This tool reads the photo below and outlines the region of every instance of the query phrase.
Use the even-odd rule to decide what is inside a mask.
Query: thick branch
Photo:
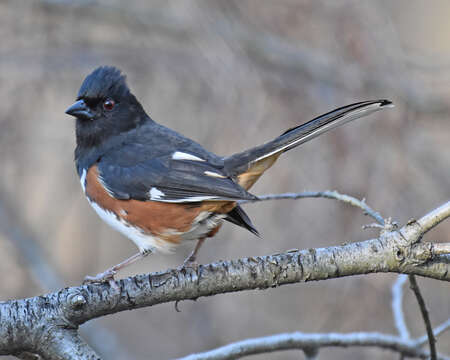
[[[84,322],[104,315],[167,302],[184,300],[224,293],[255,289],[264,289],[281,285],[302,282],[378,272],[393,272],[420,275],[447,281],[450,280],[450,258],[445,255],[438,255],[433,252],[433,244],[420,242],[422,227],[413,220],[396,232],[383,231],[379,238],[361,242],[326,248],[292,251],[271,256],[253,257],[200,266],[195,270],[190,268],[143,275],[121,280],[112,288],[109,283],[87,285],[63,289],[57,292],[33,298],[0,303],[0,355],[40,349],[42,332],[64,330],[71,331]]]
[[[424,359],[428,359],[430,354],[418,347],[415,341],[403,339],[397,336],[387,335],[376,333],[365,333],[361,332],[357,333],[341,334],[330,333],[324,334],[308,334],[296,332],[246,340],[230,344],[204,353],[194,354],[178,359],[179,360],[220,360],[237,359],[245,356],[283,350],[316,348],[329,347],[347,347],[352,346],[375,347],[391,350],[406,356]],[[450,359],[440,355],[438,359]]]
[[[139,275],[119,282],[119,291],[114,291],[108,284],[91,285],[67,289],[64,293],[64,297],[79,293],[85,298],[86,304],[81,312],[72,312],[66,315],[74,323],[79,324],[105,314],[172,301],[177,301],[230,292],[253,289],[263,289],[297,282],[335,278],[353,275],[380,272],[400,272],[421,275],[448,281],[450,280],[450,265],[434,258],[429,246],[418,244],[414,245],[416,252],[410,252],[407,247],[398,246],[395,242],[390,242],[385,239],[376,239],[335,247],[298,251],[270,256],[258,257],[216,263],[199,267],[197,271],[190,269],[179,271],[172,270],[148,275]],[[405,256],[409,254],[421,253],[423,257],[419,259],[410,259]],[[417,247],[423,245],[423,249],[417,252]]]
[[[49,332],[46,338],[42,339],[38,353],[43,356],[44,359],[49,360],[100,360],[100,358],[89,345],[80,338],[75,329],[68,330],[59,329],[54,331]]]
[[[421,226],[422,234],[424,234],[430,230],[444,220],[450,216],[450,200],[439,207],[430,212],[417,221],[420,226]]]

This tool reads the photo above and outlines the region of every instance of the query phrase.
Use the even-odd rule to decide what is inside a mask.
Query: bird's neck
[[[125,142],[129,141],[130,136],[143,126],[156,123],[146,114],[143,112],[141,120],[136,123],[136,126],[118,132],[116,127],[115,132],[111,133],[105,130],[100,133],[85,133],[77,124],[76,135],[77,144],[74,152],[77,169],[79,174],[84,169],[89,167],[100,160],[100,158],[109,151],[120,146]]]

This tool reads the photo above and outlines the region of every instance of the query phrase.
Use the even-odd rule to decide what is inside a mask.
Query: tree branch
[[[71,331],[87,321],[105,315],[157,304],[252,289],[264,289],[281,285],[302,282],[378,272],[393,272],[419,275],[442,280],[450,281],[450,256],[435,254],[433,244],[419,242],[424,228],[415,221],[411,221],[397,231],[382,231],[380,237],[375,239],[326,248],[291,251],[276,255],[246,258],[200,266],[196,269],[189,268],[178,270],[170,270],[151,274],[141,275],[118,281],[113,287],[109,283],[84,285],[78,287],[66,288],[43,296],[0,303],[0,355],[15,353],[22,351],[39,352],[41,348],[41,338],[43,332]],[[438,212],[433,211],[434,217],[444,218]],[[441,211],[445,211],[445,207],[440,207]],[[421,221],[426,226],[427,221]]]
[[[402,339],[410,339],[410,335],[405,321],[403,308],[402,304],[403,300],[403,286],[407,280],[407,276],[401,273],[397,278],[396,282],[393,284],[391,292],[392,292],[392,307],[395,325]]]
[[[359,201],[357,198],[347,195],[338,193],[337,191],[306,191],[308,192],[294,193],[272,194],[259,196],[257,200],[240,201],[240,203],[256,202],[269,200],[290,199],[313,198],[321,198],[334,199],[351,205],[359,208],[363,210],[365,214],[370,216],[376,220],[379,224],[384,225],[384,220],[381,214],[371,208],[366,204],[364,199]]]
[[[422,234],[424,234],[430,230],[444,220],[450,216],[450,201],[447,202],[427,214],[418,220],[417,219],[417,223],[421,226],[422,230]]]
[[[450,254],[450,243],[434,243],[433,246],[434,247],[433,252],[437,255],[445,255]]]
[[[431,324],[429,317],[428,311],[426,307],[425,302],[419,288],[414,275],[409,275],[408,277],[410,282],[410,286],[415,295],[418,302],[419,306],[425,325],[429,343],[430,348],[431,360],[437,360],[436,342]]]
[[[418,347],[416,341],[403,339],[397,336],[374,333],[359,332],[346,334],[330,333],[323,334],[319,333],[311,334],[296,332],[244,340],[234,343],[206,352],[190,355],[177,360],[222,360],[237,359],[245,356],[284,350],[301,349],[316,349],[324,347],[346,347],[353,346],[376,347],[393,351],[409,357],[428,359],[430,355],[429,352],[423,350]],[[449,360],[450,358],[440,355],[438,359],[445,360]]]
[[[433,332],[434,336],[436,337],[438,336],[447,330],[450,329],[450,319],[446,319],[448,320],[435,328]],[[428,340],[428,335],[426,334],[417,340],[418,345],[424,345]]]
[[[450,200],[439,207],[428,213],[418,220],[411,220],[408,222],[409,228],[401,229],[400,233],[404,236],[408,236],[411,238],[416,238],[419,242],[423,235],[444,220],[450,216]],[[418,302],[427,332],[431,356],[431,360],[436,360],[436,346],[431,324],[426,306],[418,285],[413,274],[409,274],[408,279],[409,277],[410,286],[414,293]],[[434,254],[437,256],[443,254],[449,254],[450,244],[436,244],[437,250],[433,249]]]
[[[38,353],[43,356],[44,359],[49,360],[100,360],[100,358],[88,344],[82,340],[75,329],[55,329],[55,331],[50,331],[44,339],[43,337]]]

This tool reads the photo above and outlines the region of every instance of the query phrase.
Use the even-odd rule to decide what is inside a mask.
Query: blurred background
[[[186,135],[218,154],[228,155],[267,141],[291,127],[337,107],[366,99],[389,98],[397,107],[351,123],[285,154],[252,190],[259,194],[331,189],[367,200],[368,205],[403,224],[412,217],[419,217],[450,198],[450,1],[305,1],[293,0],[193,1],[134,1],[4,0],[0,2],[0,172],[0,300],[38,295],[60,287],[80,284],[86,274],[93,275],[137,252],[134,244],[102,223],[83,196],[73,163],[74,119],[63,113],[72,104],[84,77],[99,65],[116,65],[128,75],[128,84],[153,119]],[[390,307],[393,274],[378,274],[204,298],[179,304],[179,314],[172,303],[106,317],[82,326],[84,335],[106,359],[167,359],[217,347],[241,339],[292,331],[315,332],[375,331],[396,333]],[[307,200],[266,202],[244,206],[262,235],[261,240],[229,223],[201,249],[199,263],[281,252],[293,248],[323,247],[376,237],[375,230],[361,230],[362,225],[373,222],[358,210],[331,200],[315,199]],[[450,317],[449,284],[419,278],[434,326]],[[120,273],[120,277],[177,267],[191,250],[192,243],[169,256],[156,254]],[[322,349],[320,359],[398,359],[397,355],[375,349]],[[423,335],[424,327],[414,296],[405,288],[406,319],[414,336]],[[450,221],[427,234],[426,241],[450,242]],[[301,359],[304,355],[298,350],[255,356],[251,359]],[[439,338],[438,349],[450,354],[450,333]]]

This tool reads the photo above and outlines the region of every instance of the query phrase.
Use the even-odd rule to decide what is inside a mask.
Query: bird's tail
[[[283,153],[322,134],[327,131],[353,120],[367,115],[379,110],[394,106],[389,100],[375,100],[356,103],[339,108],[318,117],[303,124],[290,129],[285,132],[273,140],[264,144],[234,155],[225,158],[225,166],[229,174],[236,177],[243,188],[249,189],[264,171],[268,169],[277,159]]]

